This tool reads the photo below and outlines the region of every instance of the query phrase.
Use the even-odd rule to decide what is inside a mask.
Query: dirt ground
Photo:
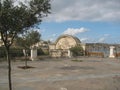
[[[85,57],[80,57],[78,58],[73,58],[69,59],[67,58],[47,59],[35,61],[30,61],[29,60],[28,65],[33,67],[35,68],[23,69],[17,67],[19,66],[23,66],[25,62],[21,61],[12,62],[12,82],[13,90],[120,90],[120,59],[101,58]],[[0,62],[0,90],[8,90],[8,85],[7,70],[7,62]]]

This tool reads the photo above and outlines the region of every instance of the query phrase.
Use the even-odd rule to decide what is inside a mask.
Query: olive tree
[[[11,45],[12,45],[14,40],[17,35],[27,30],[29,30],[28,28],[34,27],[35,26],[41,22],[43,17],[46,17],[50,12],[51,7],[50,0],[26,0],[28,1],[26,5],[25,3],[20,1],[21,0],[17,0],[19,2],[16,4],[15,5],[16,1],[15,3],[16,0],[4,0],[0,0],[0,32],[1,38],[3,42],[6,49],[6,52],[8,64],[8,74],[9,86],[9,90],[12,90],[11,75],[11,61],[9,56],[10,52],[9,53],[10,49]]]
[[[26,69],[28,65],[27,64],[28,56],[28,52],[31,46],[39,42],[40,42],[40,40],[41,34],[36,30],[33,30],[26,32],[23,34],[19,36],[18,35],[16,39],[15,42],[16,40],[15,45],[20,47],[23,48],[23,52],[25,57],[25,69]]]

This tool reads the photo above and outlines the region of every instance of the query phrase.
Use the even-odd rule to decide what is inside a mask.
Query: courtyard
[[[24,69],[18,68],[19,66],[23,66],[25,62],[21,61],[13,61],[12,64],[12,78],[13,90],[120,90],[120,59],[116,58],[112,59],[108,58],[104,58],[86,57],[80,57],[76,58],[48,58],[35,61],[30,61],[29,60],[28,65],[33,67],[34,68]],[[7,62],[0,62],[0,90],[8,90],[8,86],[7,67]]]

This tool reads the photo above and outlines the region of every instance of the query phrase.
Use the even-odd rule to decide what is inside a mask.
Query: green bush
[[[37,51],[38,56],[41,55],[49,55],[49,50],[48,49],[38,48]]]
[[[45,54],[41,48],[40,48],[38,49],[37,50],[37,54],[40,55],[45,55]]]
[[[83,56],[84,54],[83,48],[79,45],[76,46],[71,48],[70,49],[71,53],[72,51],[73,56]]]
[[[24,56],[23,53],[23,49],[21,48],[10,48],[10,56],[13,57],[20,57]],[[0,58],[2,58],[6,57],[6,54],[5,47],[0,47]]]
[[[83,60],[79,60],[75,59],[70,61],[79,62],[83,62]]]
[[[43,51],[45,55],[49,55],[49,49],[43,49]]]
[[[20,57],[24,56],[23,51],[23,49],[15,48],[11,48],[10,51],[10,56],[13,57]]]
[[[10,48],[10,57],[23,57],[24,56],[23,52],[23,48],[12,48],[14,47]],[[5,57],[6,59],[6,54],[5,47],[0,47],[0,58],[4,58]],[[46,51],[48,50],[44,51],[40,48],[38,49],[37,50],[37,54],[40,55],[48,55],[48,51]],[[30,51],[32,50],[28,49],[28,56],[30,56]]]
[[[0,58],[2,58],[6,57],[6,52],[4,47],[0,47]]]

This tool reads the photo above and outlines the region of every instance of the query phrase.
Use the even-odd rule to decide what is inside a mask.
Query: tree
[[[28,65],[27,66],[27,62],[28,58],[27,59],[28,53],[28,49],[30,49],[30,47],[40,41],[41,34],[37,31],[31,30],[33,31],[29,31],[23,34],[22,33],[22,37],[21,35],[16,38],[16,46],[18,46],[22,48],[23,48],[23,52],[25,57],[25,69],[26,69]]]
[[[24,37],[28,43],[28,47],[29,47],[34,44],[35,44],[40,41],[41,34],[37,31],[32,30],[32,31],[27,32],[24,36]]]
[[[24,32],[26,33],[19,35],[21,36],[17,36],[16,41],[17,46],[19,46],[25,49],[31,48],[30,47],[30,46],[35,44],[40,41],[41,34],[37,31],[31,30],[32,31]]]
[[[28,2],[29,3],[25,4],[19,0],[19,5],[15,5],[14,2],[16,0],[0,0],[0,30],[1,38],[3,42],[6,49],[6,52],[8,64],[8,72],[9,90],[12,90],[11,75],[11,61],[9,56],[10,52],[9,53],[10,49],[10,48],[13,42],[15,37],[20,33],[24,32],[25,31],[29,29],[27,28],[34,27],[42,21],[42,18],[47,16],[50,12],[51,7],[50,0],[28,0]]]

